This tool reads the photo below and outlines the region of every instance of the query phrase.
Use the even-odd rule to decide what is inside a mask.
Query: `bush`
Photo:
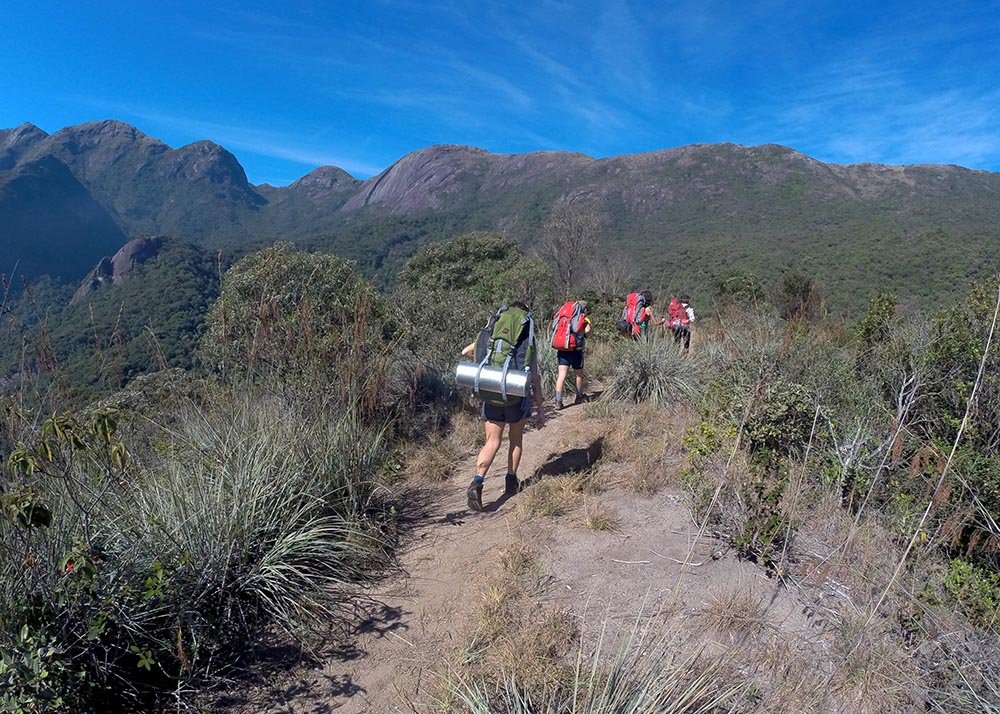
[[[298,252],[288,243],[281,243],[243,258],[226,273],[221,294],[209,313],[207,333],[201,344],[203,360],[231,379],[269,380],[294,385],[311,392],[335,393],[342,403],[360,406],[365,413],[373,413],[393,400],[386,395],[394,349],[404,343],[404,324],[393,306],[353,269],[351,264],[335,256]]]
[[[618,363],[608,390],[608,395],[611,399],[628,403],[648,402],[656,406],[663,406],[695,398],[699,391],[699,370],[696,362],[679,355],[672,342],[654,333],[626,344],[619,353]]]
[[[411,325],[411,350],[423,361],[442,371],[450,373],[462,349],[473,340],[488,318],[498,307],[519,299],[532,307],[542,342],[553,309],[554,295],[552,274],[542,262],[526,257],[514,241],[496,233],[473,233],[450,240],[432,243],[416,253],[400,273],[396,299]]]
[[[47,711],[61,698],[66,708],[143,709],[159,694],[212,683],[238,666],[251,646],[279,630],[301,643],[328,629],[351,604],[354,584],[374,578],[385,561],[387,544],[378,527],[377,492],[386,457],[384,439],[347,414],[322,405],[306,409],[277,396],[218,393],[213,407],[190,407],[170,417],[170,428],[151,427],[131,434],[134,450],[125,445],[114,411],[97,411],[85,419],[71,415],[54,416],[37,431],[24,419],[20,441],[0,475],[4,504],[0,528],[0,678],[22,711]]]

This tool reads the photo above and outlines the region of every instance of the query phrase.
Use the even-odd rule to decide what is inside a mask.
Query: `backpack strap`
[[[496,348],[496,344],[493,340],[489,340],[483,358],[479,363],[476,374],[473,387],[473,392],[476,396],[480,396],[480,382],[482,370],[490,361]],[[487,320],[484,331],[491,331],[496,322],[504,311],[508,309],[508,305],[503,305],[492,315]]]

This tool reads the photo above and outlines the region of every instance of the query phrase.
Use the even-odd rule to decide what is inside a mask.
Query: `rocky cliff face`
[[[130,241],[111,257],[104,257],[84,280],[74,294],[70,302],[71,305],[85,300],[104,286],[120,284],[133,277],[138,267],[157,256],[165,243],[165,237],[142,237]]]

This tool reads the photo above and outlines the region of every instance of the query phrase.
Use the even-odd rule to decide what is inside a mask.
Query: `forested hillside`
[[[79,281],[84,270],[131,238],[157,233],[223,250],[232,257],[281,239],[351,259],[382,286],[392,285],[401,266],[421,245],[477,229],[511,234],[531,253],[547,220],[558,206],[600,218],[599,250],[605,262],[625,265],[636,283],[710,296],[719,282],[735,275],[769,285],[790,269],[815,277],[833,309],[861,310],[875,285],[895,289],[904,301],[931,306],[956,286],[999,267],[1000,175],[953,166],[831,165],[781,146],[695,145],[655,152],[598,159],[574,153],[495,154],[464,146],[434,146],[406,155],[378,175],[361,182],[336,167],[322,167],[286,187],[252,186],[233,154],[208,141],[174,149],[121,122],[93,122],[48,134],[30,125],[0,132],[0,214],[6,227],[4,269],[34,278],[43,273]],[[38,210],[52,206],[51,215],[40,221]],[[32,190],[13,190],[28,181]]]

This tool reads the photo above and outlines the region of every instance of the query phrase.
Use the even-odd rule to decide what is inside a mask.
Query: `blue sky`
[[[5,45],[0,56],[0,128],[30,121],[49,131],[91,119],[120,118],[175,146],[208,137],[235,152],[253,182],[288,183],[319,164],[335,164],[362,178],[376,173],[407,152],[435,143],[471,144],[501,153],[556,148],[603,156],[667,148],[695,142],[780,143],[832,162],[949,163],[1000,171],[1000,0],[969,2],[842,2],[720,1],[641,2],[637,0],[498,2],[486,0],[367,0],[344,2],[89,2],[0,0]]]

